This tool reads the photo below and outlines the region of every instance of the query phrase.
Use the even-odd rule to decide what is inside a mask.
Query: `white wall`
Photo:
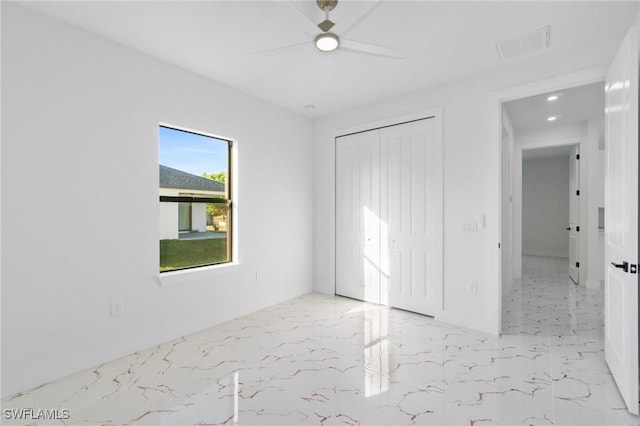
[[[335,289],[334,156],[334,138],[341,129],[443,106],[444,134],[444,310],[439,319],[471,328],[497,333],[500,322],[499,218],[500,194],[499,178],[500,168],[499,141],[490,136],[499,122],[498,111],[492,111],[496,91],[601,65],[604,78],[604,64],[609,62],[615,52],[599,50],[590,45],[567,54],[560,49],[549,53],[544,64],[540,64],[540,56],[507,63],[492,72],[421,90],[329,116],[316,122],[315,169],[315,290],[332,295]],[[462,234],[459,227],[462,222],[474,222],[480,214],[486,214],[487,227],[474,235]],[[469,292],[469,281],[478,281],[478,294]]]
[[[548,142],[560,142],[585,137],[587,132],[587,126],[586,122],[576,123],[532,130],[521,131],[515,130],[515,144],[522,149],[533,149],[550,146]]]
[[[522,274],[522,212],[522,150],[541,148],[552,146],[576,144],[580,144],[581,163],[580,186],[581,190],[580,209],[580,225],[584,226],[587,221],[586,201],[588,196],[587,177],[588,154],[586,147],[586,136],[587,128],[585,122],[532,130],[514,132],[515,149],[514,156],[514,208],[513,243],[514,279],[520,279]],[[580,253],[579,258],[581,262],[586,262],[586,241],[582,238],[579,242],[580,246]],[[580,279],[581,284],[585,277],[581,274]]]
[[[557,157],[553,158],[524,159],[522,169],[522,192],[523,196],[522,215],[523,226],[522,251],[524,255],[531,255],[557,257],[569,257],[569,232],[565,230],[569,223],[569,157]]]
[[[588,201],[588,212],[589,222],[586,231],[589,249],[588,255],[589,259],[587,267],[588,278],[585,285],[589,288],[600,288],[600,282],[605,280],[604,253],[604,230],[598,228],[598,209],[604,206],[604,149],[599,149],[604,147],[604,116],[592,118],[588,121],[587,136],[589,155],[589,185],[590,191]]]
[[[3,397],[76,371],[311,291],[312,287],[313,122],[235,90],[11,4],[2,3],[2,393]],[[158,122],[169,123],[237,140],[237,197],[236,202],[238,266],[224,269],[216,268],[175,276],[173,282],[180,285],[159,286]],[[286,202],[266,227],[264,214],[276,199]],[[110,300],[124,300],[124,316],[115,318],[109,316]],[[263,178],[272,175],[276,170],[278,181]],[[259,283],[254,279],[259,269],[262,277]]]
[[[502,124],[503,128],[502,135],[502,205],[501,219],[502,221],[501,238],[502,286],[503,294],[509,294],[513,287],[513,179],[514,169],[513,165],[514,145],[514,132],[511,120],[507,109],[503,105],[502,112]]]

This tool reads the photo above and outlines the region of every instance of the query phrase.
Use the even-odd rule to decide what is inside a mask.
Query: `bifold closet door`
[[[379,217],[380,201],[380,147],[378,131],[370,131],[337,138],[336,143],[336,294],[380,304],[380,221]]]
[[[336,139],[336,294],[387,305],[433,316],[442,308],[442,144],[436,140],[434,118],[417,121],[341,137]]]
[[[385,128],[380,131],[381,149],[381,221],[383,228],[381,250],[382,266],[389,273],[381,277],[381,293],[388,297],[387,305],[433,316],[441,309],[442,297],[443,232],[442,199],[442,147],[436,138],[433,118],[410,123]]]

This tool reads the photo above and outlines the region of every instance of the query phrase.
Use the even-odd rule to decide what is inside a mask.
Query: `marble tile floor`
[[[310,294],[87,370],[1,401],[3,410],[24,408],[68,410],[69,419],[53,421],[9,421],[3,416],[2,424],[59,425],[424,425],[640,425],[640,418],[627,413],[603,359],[603,292],[576,287],[567,276],[567,259],[526,257],[523,278],[504,299],[504,336],[498,337],[450,326],[420,315],[338,297]]]

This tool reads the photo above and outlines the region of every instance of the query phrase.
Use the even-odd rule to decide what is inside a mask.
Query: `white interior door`
[[[434,119],[426,119],[340,137],[336,141],[336,294],[387,305],[433,316],[441,309],[442,299],[442,141],[436,137]]]
[[[634,26],[628,33],[606,77],[606,113],[605,130],[606,134],[605,191],[605,267],[605,359],[630,412],[639,414],[639,404],[638,311],[638,165],[638,106],[639,28]]]
[[[441,306],[442,269],[442,146],[436,141],[433,119],[427,119],[387,128],[380,131],[382,160],[381,173],[381,207],[383,229],[382,254],[383,264],[388,274],[382,277],[382,291],[388,295],[388,305],[432,316]]]
[[[569,275],[575,284],[579,283],[579,222],[580,212],[579,189],[580,175],[579,146],[573,148],[570,158],[569,169],[570,173],[569,188],[570,197],[569,218]]]
[[[379,213],[380,205],[379,136],[377,130],[340,137],[336,143],[336,294],[380,304],[380,222]]]

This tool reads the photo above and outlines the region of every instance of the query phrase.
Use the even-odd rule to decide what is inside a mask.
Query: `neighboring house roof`
[[[159,165],[160,187],[163,188],[170,188],[192,190],[201,190],[223,192],[225,191],[225,185],[222,183],[175,169],[163,165]]]

